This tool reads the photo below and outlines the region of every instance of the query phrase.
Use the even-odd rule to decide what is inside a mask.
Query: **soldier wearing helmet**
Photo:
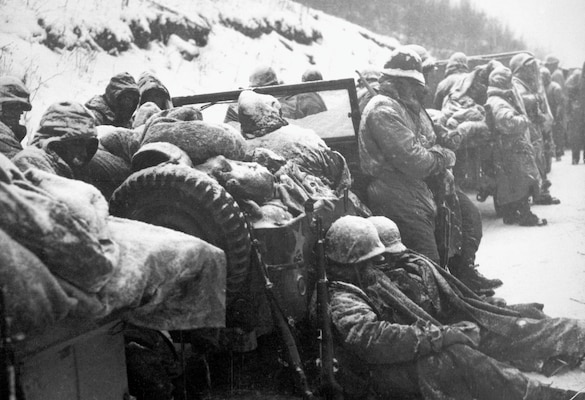
[[[96,152],[98,147],[98,141],[93,114],[80,103],[76,102],[63,101],[52,104],[42,116],[36,133],[31,140],[30,146],[20,152],[12,160],[23,172],[30,168],[36,168],[68,178],[79,179],[81,171],[89,162]]]
[[[420,102],[421,96],[425,95],[425,81],[422,69],[422,62],[418,54],[404,46],[393,51],[390,59],[385,65],[379,80],[379,94],[373,97],[364,109],[358,135],[360,166],[363,172],[369,179],[367,194],[370,208],[374,214],[386,216],[394,220],[401,230],[405,244],[438,262],[439,256],[434,234],[435,228],[436,204],[425,180],[444,173],[455,164],[455,153],[436,144],[436,138],[431,121]]]
[[[365,107],[368,103],[379,91],[379,79],[381,75],[381,68],[368,67],[358,71],[359,78],[357,79],[356,86],[357,95],[360,114],[362,114]]]
[[[281,83],[272,67],[264,65],[260,65],[253,70],[249,77],[249,88],[279,85]],[[239,122],[238,107],[236,103],[229,106],[224,119],[224,123],[235,122]],[[280,113],[284,115],[284,110]]]
[[[570,145],[572,157],[572,164],[577,165],[581,161],[585,161],[585,62],[582,68],[575,69],[568,77],[566,83],[568,99],[567,132],[569,145]]]
[[[30,101],[30,93],[21,80],[15,77],[9,76],[0,77],[0,153],[10,158],[14,157],[22,148],[21,142],[26,135],[26,128],[20,124],[20,118],[25,111],[30,111],[32,107]]]
[[[575,392],[552,388],[531,379],[509,364],[517,357],[533,362],[562,354],[569,359],[579,360],[585,353],[585,342],[578,339],[585,331],[585,321],[579,320],[544,318],[542,312],[539,320],[525,317],[521,311],[500,308],[483,302],[458,281],[458,287],[448,282],[452,277],[439,269],[427,258],[401,246],[398,232],[391,220],[345,216],[334,222],[326,233],[325,252],[327,257],[328,289],[335,357],[338,361],[337,381],[343,386],[345,396],[351,398],[398,398],[501,399],[569,399]],[[390,267],[401,274],[405,280],[396,282],[382,270],[380,256],[391,257]],[[419,292],[403,288],[407,279],[416,284],[406,288],[419,288]],[[314,309],[310,317],[315,318]]]
[[[540,72],[547,100],[549,104],[553,119],[552,133],[555,146],[555,156],[557,161],[560,161],[563,154],[565,146],[566,124],[566,98],[560,85],[552,79],[549,69],[541,67]]]
[[[530,211],[529,196],[538,193],[540,185],[540,175],[535,161],[533,148],[531,145],[528,131],[530,122],[522,110],[522,100],[513,92],[511,69],[502,66],[493,70],[489,77],[488,100],[488,118],[493,121],[492,132],[495,139],[493,148],[494,154],[494,165],[492,174],[495,184],[495,190],[494,199],[505,224],[518,224],[524,226],[537,226],[546,224],[546,220],[542,220]]]
[[[563,71],[560,67],[560,60],[554,55],[550,54],[545,57],[544,66],[548,69],[551,75],[551,80],[556,83],[560,86],[564,94],[566,97],[565,78]]]
[[[513,75],[512,81],[514,88],[521,97],[525,113],[528,117],[529,121],[530,138],[534,151],[536,164],[542,179],[540,194],[533,199],[535,204],[546,205],[559,204],[560,200],[552,196],[549,191],[551,183],[547,178],[550,164],[546,161],[552,154],[554,147],[552,136],[552,115],[543,89],[537,60],[530,53],[521,53],[515,55],[510,61],[510,69]]]
[[[426,82],[430,82],[432,73],[433,75],[437,69],[437,61],[430,53],[425,47],[415,44],[411,44],[404,46],[409,48],[419,55],[421,59],[422,65],[422,72]],[[425,84],[425,92],[423,97],[421,100],[421,104],[426,108],[430,108],[433,106],[434,94],[430,91],[428,86]]]
[[[442,109],[445,97],[452,91],[454,86],[459,82],[469,73],[468,60],[466,55],[460,52],[456,52],[450,56],[445,68],[445,74],[444,79],[439,82],[434,96],[433,107],[438,110]]]

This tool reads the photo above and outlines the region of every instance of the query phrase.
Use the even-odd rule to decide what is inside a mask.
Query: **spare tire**
[[[133,174],[114,192],[110,201],[110,211],[112,215],[141,221],[183,232],[200,238],[224,250],[227,260],[227,293],[246,291],[244,283],[248,276],[251,242],[247,224],[238,205],[219,183],[204,173],[184,166],[167,164],[144,169]]]

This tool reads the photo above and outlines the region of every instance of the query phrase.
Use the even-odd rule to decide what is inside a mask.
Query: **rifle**
[[[295,340],[287,321],[279,304],[275,294],[273,284],[270,280],[267,271],[266,265],[263,260],[260,251],[258,239],[252,239],[252,253],[256,257],[255,261],[259,269],[261,275],[264,279],[265,285],[265,292],[268,299],[273,319],[278,327],[282,339],[285,344],[290,363],[296,375],[296,381],[304,399],[311,400],[316,399],[309,387]]]
[[[0,364],[2,368],[0,375],[0,400],[16,400],[16,386],[15,363],[14,348],[13,350],[10,328],[10,321],[7,315],[5,300],[5,288],[3,285],[0,289]]]
[[[369,83],[358,70],[355,70],[355,71],[359,77],[359,79],[364,85],[372,97],[377,95],[378,93],[373,89]]]
[[[449,258],[449,253],[451,242],[451,210],[447,203],[446,195],[444,185],[440,185],[436,198],[437,210],[437,226],[440,237],[438,241],[439,246],[440,266],[447,270]],[[439,176],[443,178],[443,175]]]
[[[328,282],[325,270],[325,266],[324,239],[322,229],[322,221],[320,216],[316,216],[316,224],[318,239],[316,243],[317,259],[317,271],[318,279],[316,284],[317,298],[317,315],[319,323],[319,333],[318,337],[320,344],[320,365],[321,369],[320,378],[321,382],[320,391],[327,400],[343,400],[343,389],[337,382],[334,375],[333,362],[334,358],[333,351],[333,339],[331,327],[331,319],[329,307],[328,290]]]

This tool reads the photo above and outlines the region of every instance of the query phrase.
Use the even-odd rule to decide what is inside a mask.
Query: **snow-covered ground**
[[[388,57],[391,47],[398,44],[396,40],[374,34],[365,29],[287,0],[126,0],[106,2],[98,0],[2,0],[0,4],[0,75],[9,74],[25,79],[32,93],[33,110],[26,116],[29,132],[33,132],[42,113],[52,102],[68,99],[84,102],[94,95],[102,94],[111,76],[125,70],[137,78],[142,71],[150,71],[158,76],[174,97],[230,89],[247,85],[249,74],[257,64],[271,65],[285,83],[299,82],[302,72],[311,65],[320,69],[326,79],[355,77],[354,70],[370,65],[380,66]],[[555,162],[550,177],[553,183],[552,193],[563,201],[558,206],[534,206],[534,212],[550,221],[548,226],[528,228],[504,225],[495,215],[491,201],[477,203],[483,214],[484,236],[477,259],[482,274],[503,279],[505,284],[496,293],[510,303],[541,302],[550,316],[585,318],[585,165],[572,166],[568,152],[561,162]],[[146,25],[156,18],[176,18],[182,14],[196,26],[208,27],[209,31],[203,43],[176,37],[167,41],[151,40],[141,47],[136,45],[129,27],[130,20]],[[128,44],[128,50],[101,50],[95,42],[98,32],[109,32],[115,39]],[[64,46],[52,50],[43,44],[47,37],[48,25]],[[239,24],[249,29],[263,27],[267,31],[254,38],[233,27]],[[300,35],[321,37],[303,44],[288,35],[295,28]],[[567,379],[575,389],[583,387],[582,376]]]
[[[552,171],[549,176],[552,182],[551,193],[561,200],[561,204],[550,206],[532,206],[532,211],[540,217],[547,219],[548,225],[541,227],[525,227],[505,225],[500,218],[496,218],[491,197],[484,203],[476,202],[482,213],[484,235],[477,257],[481,272],[488,277],[500,277],[505,284],[497,290],[496,295],[505,298],[509,303],[530,302],[539,302],[545,304],[545,311],[548,315],[556,317],[567,317],[585,319],[585,164],[571,165],[571,156],[568,151],[560,162],[553,162]]]
[[[95,0],[70,1],[66,0],[5,0],[0,2],[0,75],[9,74],[24,79],[32,94],[33,110],[26,115],[29,132],[35,129],[44,110],[53,102],[68,99],[84,102],[96,94],[102,94],[110,78],[116,73],[127,71],[136,78],[144,71],[153,72],[167,86],[172,96],[181,96],[246,87],[249,75],[257,65],[271,65],[284,83],[300,82],[302,74],[310,66],[320,69],[325,79],[356,77],[354,71],[370,65],[381,66],[387,59],[397,40],[370,32],[366,29],[288,0],[126,0],[106,2]],[[189,38],[179,29],[201,31]],[[146,33],[147,39],[141,43],[138,32]],[[172,27],[179,33],[168,38]],[[52,44],[52,51],[46,43]]]
[[[491,197],[484,203],[475,202],[482,212],[483,230],[484,234],[476,260],[480,266],[479,270],[488,277],[498,277],[504,281],[504,285],[496,291],[496,296],[504,298],[509,304],[533,302],[543,303],[545,313],[552,317],[564,317],[585,319],[585,164],[571,165],[571,153],[567,151],[560,162],[553,162],[552,171],[549,177],[552,182],[551,193],[561,200],[561,204],[552,206],[533,206],[532,211],[540,217],[547,219],[548,225],[541,227],[524,227],[505,225],[500,218],[496,218]],[[551,384],[576,390],[585,390],[585,373],[581,371],[571,371],[550,378],[534,375],[532,376]],[[470,198],[474,199],[475,195],[469,192]]]

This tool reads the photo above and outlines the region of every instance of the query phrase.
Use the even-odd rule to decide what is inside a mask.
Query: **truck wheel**
[[[140,221],[177,230],[197,237],[224,250],[228,262],[227,279],[227,292],[232,293],[241,291],[248,272],[250,251],[250,237],[246,222],[238,205],[219,183],[204,173],[187,167],[174,165],[160,165],[142,170],[133,174],[114,192],[110,201],[110,211],[113,215]]]

